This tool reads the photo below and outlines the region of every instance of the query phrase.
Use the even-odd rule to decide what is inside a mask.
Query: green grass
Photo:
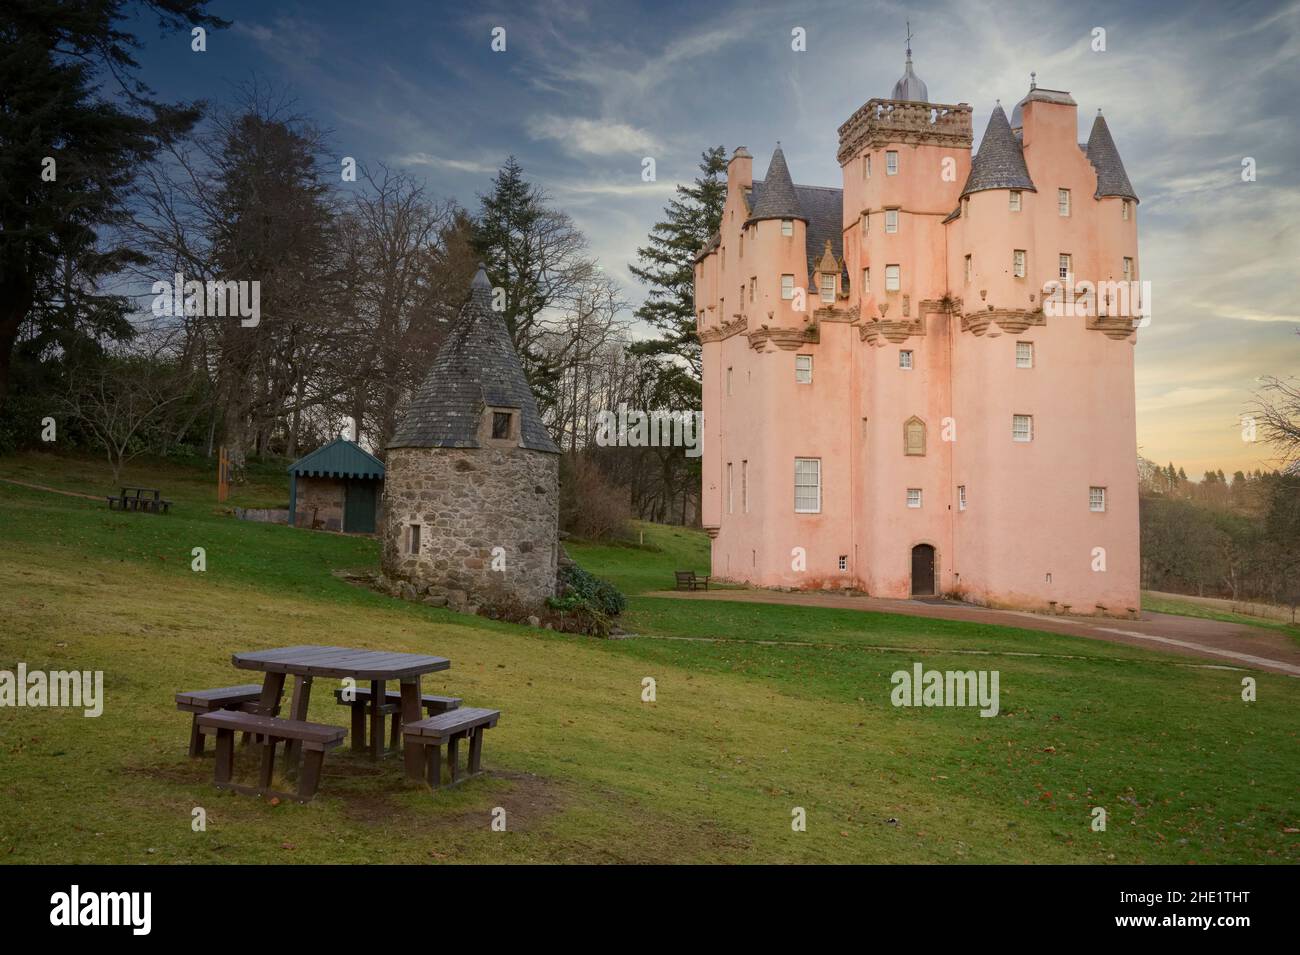
[[[375,541],[233,520],[214,503],[209,475],[187,466],[142,462],[126,482],[162,486],[177,505],[169,516],[117,514],[94,502],[0,484],[0,669],[103,669],[108,703],[98,720],[68,710],[0,708],[0,860],[11,862],[1169,862],[1296,862],[1297,747],[1300,690],[1294,679],[1258,672],[1259,703],[1241,703],[1239,671],[1188,666],[1188,659],[1032,631],[853,611],[647,597],[670,584],[673,569],[707,570],[707,538],[693,531],[645,525],[647,547],[570,544],[575,559],[632,594],[625,626],[639,638],[607,641],[530,630],[393,600],[353,587],[330,571],[375,565]],[[486,776],[436,796],[405,780],[393,759],[375,766],[340,749],[330,755],[320,796],[307,807],[221,793],[211,788],[211,761],[184,757],[188,716],[174,711],[173,692],[247,680],[229,665],[232,651],[313,642],[439,653],[454,663],[425,687],[502,709],[502,723],[486,736]],[[998,669],[1001,677],[1001,714],[985,720],[970,709],[893,708],[889,675],[919,660],[934,669]],[[0,460],[0,476],[99,494],[106,485],[103,465],[83,459],[30,455]],[[345,725],[327,681],[319,681],[309,718]],[[285,492],[271,474],[235,498],[272,506]],[[1095,804],[1111,814],[1106,834],[1088,828]],[[490,831],[492,808],[506,808],[508,832]],[[807,810],[808,832],[791,832],[791,809]],[[207,549],[207,573],[189,569],[196,545]],[[195,806],[207,810],[207,832],[190,829]],[[641,702],[642,679],[656,680],[657,701]]]

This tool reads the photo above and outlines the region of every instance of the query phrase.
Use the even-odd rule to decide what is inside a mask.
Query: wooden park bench
[[[119,509],[125,511],[142,511],[156,513],[167,513],[172,502],[161,498],[161,493],[159,489],[123,486],[118,496],[108,495],[106,499],[110,510]]]
[[[371,700],[370,687],[358,686],[353,691],[354,697],[350,702],[344,699],[344,689],[334,690],[337,703],[351,707],[351,720],[352,750],[357,751],[367,750],[369,736],[367,732],[366,719]],[[401,730],[400,720],[395,715],[401,712],[401,690],[388,690],[385,695],[385,701],[380,708],[381,719],[384,715],[392,716],[389,748],[397,749]],[[463,701],[459,698],[426,694],[421,696],[421,704],[428,717],[457,709]]]
[[[708,575],[702,576],[698,576],[692,571],[675,571],[676,585],[676,589],[680,590],[684,589],[693,591],[698,589],[702,586],[705,591],[707,591],[710,578]]]
[[[273,795],[306,802],[312,799],[318,789],[325,752],[341,744],[347,732],[342,728],[296,720],[291,720],[232,710],[221,710],[197,716],[200,729],[216,733],[217,738],[214,783],[218,788],[260,795]],[[254,734],[262,740],[262,755],[257,787],[233,783],[234,759],[234,734],[238,731]],[[303,764],[296,794],[277,792],[271,788],[276,745],[281,742],[298,744],[303,754]]]
[[[425,767],[428,784],[435,790],[441,785],[441,746],[448,746],[447,762],[451,786],[481,773],[481,757],[484,730],[496,726],[500,715],[500,711],[466,706],[405,725],[403,729],[404,740],[407,745],[415,744],[425,747]],[[465,777],[460,776],[457,754],[459,741],[465,738],[469,739],[468,767]]]
[[[175,694],[176,709],[194,714],[192,718],[189,751],[191,757],[202,756],[204,749],[204,739],[199,724],[199,715],[219,710],[233,710],[246,709],[255,713],[262,690],[261,684],[248,684],[204,690],[179,692]],[[245,743],[250,738],[246,734]]]

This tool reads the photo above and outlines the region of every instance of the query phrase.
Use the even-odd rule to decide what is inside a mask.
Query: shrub
[[[579,602],[607,616],[618,616],[626,607],[626,597],[609,582],[596,577],[575,564],[569,564],[562,568],[560,575],[561,593],[555,601],[573,601],[563,609],[574,609]],[[551,604],[559,609],[558,604]]]
[[[560,508],[560,527],[571,535],[584,540],[603,541],[630,537],[631,504],[629,489],[616,484],[604,473],[594,459],[584,454],[564,456],[561,467]]]

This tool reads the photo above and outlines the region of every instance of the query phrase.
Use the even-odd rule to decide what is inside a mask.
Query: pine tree
[[[548,197],[540,187],[527,181],[517,160],[511,155],[494,179],[490,193],[480,196],[480,212],[475,225],[473,246],[481,257],[494,288],[504,289],[503,315],[531,386],[543,410],[554,403],[560,370],[543,348],[541,315],[547,308],[570,306],[597,267],[587,256],[586,240],[566,214],[550,207]]]
[[[57,0],[8,0],[0,9],[0,257],[0,407],[9,389],[11,361],[21,326],[30,320],[40,335],[71,316],[49,304],[73,290],[79,319],[105,333],[120,338],[128,333],[119,298],[95,294],[96,282],[138,259],[123,247],[103,247],[98,230],[124,220],[126,196],[138,171],[169,138],[191,127],[198,117],[196,108],[158,103],[134,76],[136,38],[121,27],[154,13],[161,29],[218,28],[229,24],[204,12],[204,0],[148,0],[131,9],[123,0],[70,4]],[[75,289],[64,288],[66,275],[76,275]]]
[[[638,249],[638,262],[629,269],[636,277],[649,286],[647,298],[635,315],[659,331],[659,337],[636,343],[632,348],[635,353],[656,357],[680,359],[686,365],[673,372],[674,362],[660,362],[667,373],[679,379],[677,386],[689,385],[698,401],[701,349],[696,333],[694,302],[694,269],[696,253],[719,228],[726,195],[726,159],[723,145],[704,150],[699,165],[701,173],[691,185],[677,185],[677,196],[665,207],[666,218],[652,228],[646,245]]]

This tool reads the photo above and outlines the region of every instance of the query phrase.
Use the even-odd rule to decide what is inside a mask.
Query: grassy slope
[[[733,604],[698,605],[633,595],[627,625],[639,634],[721,637],[722,643],[643,639],[608,642],[543,633],[389,600],[337,581],[328,570],[374,563],[375,542],[235,521],[215,513],[209,483],[184,470],[143,465],[134,480],[163,486],[178,505],[168,517],[111,513],[96,503],[0,485],[0,669],[104,669],[109,705],[97,721],[63,710],[0,709],[0,858],[9,861],[997,861],[1295,861],[1296,789],[1297,681],[1259,673],[1260,702],[1241,704],[1238,672],[1177,666],[1170,658],[1040,633],[857,612]],[[210,788],[211,763],[184,757],[185,716],[172,709],[172,691],[242,681],[228,663],[232,650],[321,642],[441,653],[454,663],[426,685],[503,709],[502,726],[488,734],[485,759],[493,775],[437,796],[405,783],[391,759],[377,768],[342,751],[330,755],[321,797],[305,808],[222,794]],[[918,659],[935,668],[997,667],[1002,673],[1002,716],[982,720],[970,709],[893,709],[888,675]],[[664,586],[674,567],[706,568],[707,540],[681,529],[649,527],[651,549],[572,546],[574,556],[635,594]],[[104,480],[94,464],[28,457],[0,461],[0,476],[98,491]],[[343,724],[326,680],[316,687],[310,718]],[[1108,833],[1090,833],[1088,809],[1103,804],[1111,813]],[[249,502],[274,504],[283,487],[271,482],[248,493]],[[490,833],[489,812],[505,806],[510,831]],[[208,573],[188,570],[193,546],[207,548]],[[808,809],[808,832],[790,832],[793,806]],[[642,677],[657,679],[658,702],[640,702]],[[208,832],[190,831],[192,807],[208,810]],[[752,639],[817,642],[818,648],[758,645]],[[1007,656],[1004,651],[1067,654],[1077,658]],[[947,652],[960,648],[995,650],[988,658]],[[925,654],[878,647],[927,647]]]

